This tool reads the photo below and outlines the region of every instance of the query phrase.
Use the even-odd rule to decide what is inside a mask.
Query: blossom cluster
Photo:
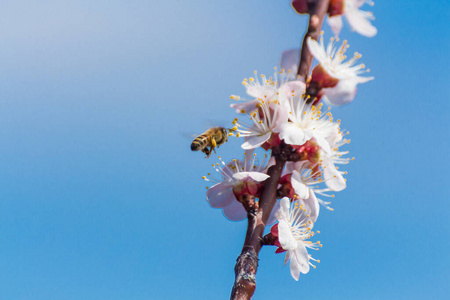
[[[355,98],[357,85],[374,79],[363,75],[367,71],[364,64],[357,63],[362,54],[356,53],[348,60],[346,54],[349,46],[346,40],[337,46],[340,41],[338,37],[333,37],[325,47],[322,35],[318,42],[308,37],[307,46],[318,63],[313,69],[305,84],[297,75],[297,65],[300,55],[300,50],[291,50],[283,53],[280,64],[280,69],[276,68],[272,76],[260,75],[255,71],[253,76],[242,81],[248,97],[230,96],[234,103],[230,105],[239,116],[233,122],[234,128],[231,134],[243,139],[241,146],[244,152],[243,158],[225,162],[219,155],[219,162],[213,164],[214,174],[209,173],[202,178],[212,184],[207,187],[206,197],[211,207],[221,209],[226,218],[233,221],[239,221],[247,218],[248,208],[246,204],[251,198],[256,203],[260,197],[266,181],[270,176],[267,171],[274,163],[274,158],[268,156],[269,151],[273,152],[281,147],[289,148],[289,156],[286,161],[277,186],[277,200],[267,223],[274,226],[269,231],[277,247],[276,253],[286,252],[285,263],[289,262],[292,277],[298,281],[300,273],[307,273],[314,262],[320,262],[309,255],[308,250],[318,250],[323,244],[311,240],[318,232],[312,231],[318,219],[321,206],[332,211],[329,199],[335,197],[334,193],[344,190],[347,185],[345,176],[348,172],[340,170],[340,165],[348,164],[351,159],[341,147],[351,142],[347,137],[348,132],[341,129],[340,120],[334,120],[330,107],[325,107],[323,101],[333,105],[341,105],[351,102]],[[342,26],[337,26],[342,15],[346,17],[354,30],[367,36],[375,35],[376,30],[367,20],[371,16],[357,10],[365,1],[352,0],[330,1],[329,22],[336,34]],[[291,3],[298,13],[307,13],[306,1],[295,0]],[[263,159],[258,159],[256,153],[259,148],[267,151]]]

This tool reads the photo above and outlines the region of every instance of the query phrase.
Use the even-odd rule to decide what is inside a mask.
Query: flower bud
[[[309,13],[309,9],[307,4],[307,0],[293,0],[291,4],[293,8],[297,13],[302,14],[307,14]]]
[[[295,195],[295,191],[291,183],[291,181],[292,173],[288,174],[287,174],[281,177],[279,183],[281,186],[277,191],[277,196],[281,198],[282,197],[287,197],[292,199]]]
[[[241,181],[235,184],[232,189],[235,196],[238,201],[240,201],[240,200],[244,194],[247,194],[253,196],[257,195],[258,191],[258,184],[251,180],[247,180],[249,181]]]
[[[313,69],[311,77],[311,84],[312,82],[316,83],[319,88],[329,88],[333,87],[337,85],[339,81],[340,80],[336,78],[331,76],[321,64],[319,64]]]
[[[328,9],[328,13],[329,17],[335,16],[338,15],[342,15],[344,12],[344,7],[345,5],[344,0],[330,0],[329,6]]]

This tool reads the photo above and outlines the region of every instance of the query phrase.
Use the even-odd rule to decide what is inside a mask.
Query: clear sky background
[[[252,75],[254,70],[271,75],[283,50],[298,46],[306,28],[307,17],[294,14],[288,0],[176,1],[102,0],[32,1],[0,1],[0,299],[228,299],[234,279],[233,268],[244,239],[246,222],[228,222],[219,210],[211,209],[205,199],[205,184],[201,179],[217,160],[216,154],[206,161],[201,153],[191,153],[189,134],[200,133],[209,127],[209,120],[227,125],[235,116],[230,107],[230,94],[245,95],[241,80]],[[333,202],[334,212],[323,210],[317,223],[323,248],[313,256],[322,260],[316,269],[294,281],[283,263],[284,256],[268,246],[261,250],[255,299],[442,299],[450,293],[449,149],[449,25],[450,9],[448,1],[405,1],[377,1],[373,9],[379,34],[370,39],[351,32],[346,23],[340,38],[349,40],[350,50],[361,53],[375,80],[360,86],[356,100],[351,105],[332,109],[333,114],[349,132],[352,143],[346,147],[356,159],[348,167],[348,189],[337,194]],[[240,141],[233,140],[219,150],[224,159],[241,158]],[[326,38],[330,36],[330,28],[325,24]]]

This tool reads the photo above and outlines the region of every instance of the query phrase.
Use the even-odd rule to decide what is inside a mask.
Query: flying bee
[[[231,132],[235,130],[235,128],[229,129],[222,127],[215,127],[209,129],[205,132],[195,138],[191,144],[191,151],[198,151],[200,150],[207,155],[206,158],[210,157],[213,150],[215,153],[215,148],[227,142],[228,138],[228,132],[232,133]]]

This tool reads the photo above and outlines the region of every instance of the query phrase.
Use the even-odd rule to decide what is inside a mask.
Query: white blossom
[[[344,0],[344,9],[343,14],[346,18],[352,30],[364,36],[368,37],[372,37],[376,35],[377,31],[376,27],[373,26],[370,21],[376,19],[371,12],[365,11],[359,9],[364,3],[368,3],[369,5],[373,5],[373,1],[361,0]],[[334,15],[336,16],[329,17],[327,21],[332,30],[334,34],[339,35],[343,25],[342,19],[342,15]]]
[[[277,213],[278,225],[278,240],[283,250],[286,250],[285,265],[289,260],[290,266],[290,273],[293,278],[298,281],[300,273],[307,274],[310,269],[310,265],[314,266],[309,260],[314,260],[308,253],[307,248],[317,250],[321,246],[320,242],[313,243],[307,239],[315,235],[311,230],[313,223],[307,218],[303,207],[296,202],[290,203],[290,200],[286,196],[280,200],[280,208]]]
[[[250,151],[245,153],[244,160],[242,161],[234,159],[227,164],[219,157],[220,162],[213,165],[214,170],[219,173],[219,178],[222,177],[221,179],[217,179],[209,173],[208,176],[203,176],[204,180],[215,183],[212,187],[209,187],[206,194],[209,204],[214,208],[221,208],[226,218],[233,221],[239,221],[244,219],[247,214],[241,203],[237,201],[233,191],[233,187],[244,182],[260,183],[270,177],[266,173],[267,165],[265,165],[266,158],[259,165],[256,161],[255,155]]]

